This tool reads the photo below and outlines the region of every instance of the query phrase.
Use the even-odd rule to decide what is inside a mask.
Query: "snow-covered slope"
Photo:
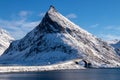
[[[72,69],[86,69],[86,68],[80,65],[78,65],[73,61],[75,60],[70,60],[72,61],[67,61],[63,63],[54,64],[52,65],[38,66],[20,66],[16,65],[12,66],[1,66],[0,69],[0,73],[7,72],[25,72],[38,71],[45,71],[58,70],[64,70],[69,69],[67,70]]]
[[[100,67],[102,66],[106,66],[110,67],[111,66],[113,67],[120,66],[120,57],[116,55],[114,49],[109,45],[105,42],[99,39],[94,36],[73,23],[69,20],[63,16],[52,6],[50,8],[39,25],[36,27],[23,38],[23,39],[15,41],[10,44],[10,46],[0,58],[0,63],[9,64],[28,65],[44,65],[53,64],[69,60],[76,59],[78,58],[83,59],[91,63],[93,67],[94,66]]]
[[[0,29],[0,55],[2,55],[4,51],[8,48],[10,44],[10,43],[15,39],[11,37],[7,31],[2,29],[1,27]]]
[[[108,41],[108,43],[112,46],[113,46],[114,49],[119,56],[120,56],[120,40],[115,39],[115,40]]]

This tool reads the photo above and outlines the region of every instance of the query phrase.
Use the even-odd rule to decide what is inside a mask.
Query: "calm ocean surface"
[[[120,80],[120,69],[88,69],[84,70],[71,70],[55,71],[39,72],[28,72],[12,73],[0,73],[0,80]]]

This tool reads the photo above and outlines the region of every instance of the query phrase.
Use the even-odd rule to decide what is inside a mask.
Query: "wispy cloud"
[[[105,29],[108,30],[113,30],[120,31],[120,26],[113,25],[111,26],[106,26]]]
[[[43,17],[45,14],[45,12],[41,12],[38,16]]]
[[[73,13],[71,13],[65,16],[70,19],[74,19],[77,18],[77,15]]]
[[[19,16],[15,17],[13,18],[15,19],[10,20],[6,20],[0,19],[0,26],[4,29],[8,30],[14,38],[19,39],[23,37],[24,35],[25,37],[25,34],[37,26],[40,22],[41,21],[31,21],[26,19],[28,18],[26,17],[31,16],[29,11],[21,11],[17,14],[14,14]]]
[[[29,11],[20,11],[18,15],[21,17],[26,17],[33,12]]]
[[[17,39],[19,39],[23,37],[24,35],[25,37],[25,34],[34,28],[38,25],[40,21],[29,22],[20,20],[16,21],[10,21],[4,20],[0,20],[0,26],[5,29],[8,30],[11,34],[11,35]]]
[[[99,24],[94,24],[89,27],[91,28],[95,28],[99,26]]]
[[[119,35],[111,34],[113,33],[109,34],[101,34],[98,36],[105,40],[110,40],[119,39],[120,41],[120,36]]]

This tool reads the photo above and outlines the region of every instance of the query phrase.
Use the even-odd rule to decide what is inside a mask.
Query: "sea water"
[[[120,69],[86,69],[84,70],[66,70],[56,71],[52,71],[36,72],[25,72],[9,73],[0,73],[0,80],[120,80]]]

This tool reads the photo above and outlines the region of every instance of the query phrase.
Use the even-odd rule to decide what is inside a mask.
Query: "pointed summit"
[[[51,5],[49,9],[46,13],[46,14],[39,25],[37,29],[41,30],[40,31],[40,32],[49,33],[62,33],[69,32],[70,33],[73,28],[73,26],[76,26],[76,30],[79,29],[80,29],[82,33],[85,33],[90,34],[88,32],[82,29],[78,26],[73,23],[61,14],[57,11],[53,5]]]
[[[64,16],[60,16],[62,15],[58,12],[57,11],[53,5],[51,5],[49,9],[46,13],[44,17],[41,22],[37,28],[37,30],[38,28],[40,32],[49,33],[58,33],[59,31],[59,33],[64,31],[64,27],[63,25],[62,27],[63,23],[60,23],[63,17]],[[62,22],[63,22],[63,21],[62,20]]]
[[[49,11],[56,11],[55,7],[52,5],[50,5]]]

